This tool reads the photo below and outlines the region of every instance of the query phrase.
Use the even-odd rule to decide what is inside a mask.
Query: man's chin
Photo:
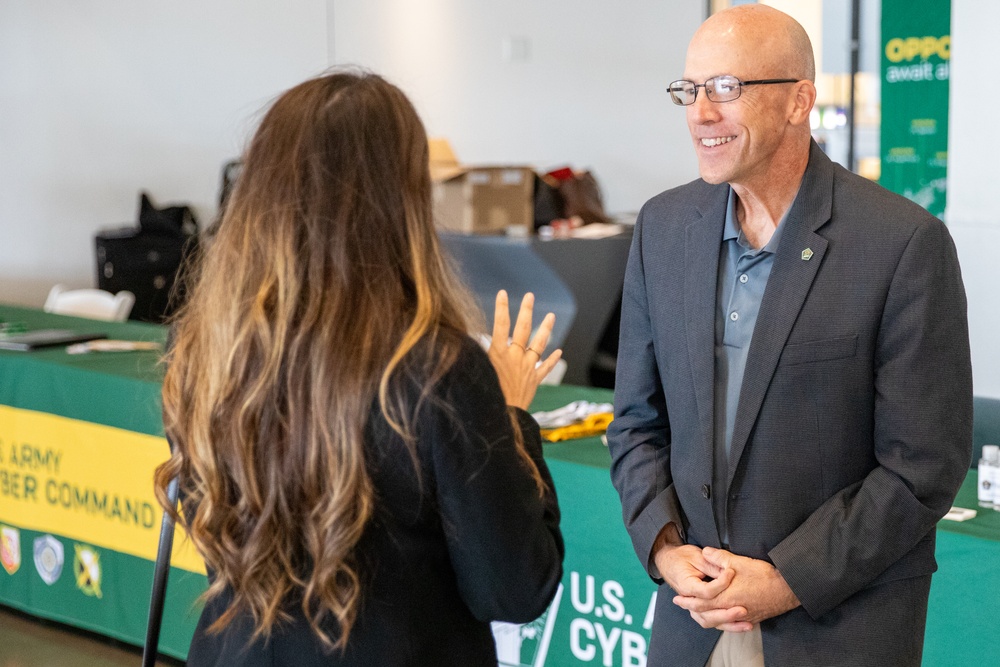
[[[716,185],[728,182],[725,174],[717,171],[711,171],[703,169],[700,169],[700,176],[702,180],[709,184]]]

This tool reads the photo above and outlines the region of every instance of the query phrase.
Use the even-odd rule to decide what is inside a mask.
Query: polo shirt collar
[[[749,249],[750,245],[742,233],[737,220],[736,207],[737,197],[734,190],[730,185],[728,196],[722,242],[737,240],[740,245]],[[772,254],[776,252],[787,218],[792,206],[789,206],[768,242],[760,251]]]

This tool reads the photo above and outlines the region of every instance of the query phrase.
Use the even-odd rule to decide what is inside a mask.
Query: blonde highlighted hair
[[[414,451],[412,421],[417,408],[405,400],[403,369],[419,369],[423,399],[454,362],[475,307],[444,261],[432,223],[426,135],[417,114],[401,91],[374,74],[338,71],[303,83],[284,93],[266,113],[244,157],[243,168],[219,226],[195,272],[192,294],[176,320],[163,391],[164,423],[177,448],[156,473],[157,497],[169,512],[165,489],[172,477],[181,474],[187,532],[216,576],[205,596],[212,598],[230,588],[234,602],[211,630],[222,630],[241,610],[252,613],[257,636],[268,636],[276,624],[289,617],[288,604],[294,600],[318,636],[330,647],[344,647],[356,616],[363,584],[353,551],[373,513],[375,498],[365,463],[364,429],[375,405]],[[338,631],[329,634],[322,627],[331,617]]]

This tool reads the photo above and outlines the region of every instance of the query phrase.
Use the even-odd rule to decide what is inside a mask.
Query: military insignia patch
[[[101,598],[101,567],[98,552],[94,548],[77,544],[75,545],[74,574],[77,586],[85,595]]]
[[[0,561],[7,572],[12,575],[19,569],[21,563],[20,534],[18,529],[8,526],[0,526]]]
[[[64,548],[61,542],[51,535],[45,535],[35,539],[33,545],[33,554],[36,570],[43,581],[48,585],[54,584],[61,575],[64,563]]]

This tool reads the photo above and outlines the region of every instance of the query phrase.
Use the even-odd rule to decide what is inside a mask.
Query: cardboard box
[[[531,234],[534,230],[533,192],[534,188],[534,171],[531,167],[519,165],[490,165],[464,166],[459,163],[447,141],[443,139],[431,139],[429,143],[434,215],[439,228],[447,231],[482,234],[505,233],[509,227],[517,227]]]

